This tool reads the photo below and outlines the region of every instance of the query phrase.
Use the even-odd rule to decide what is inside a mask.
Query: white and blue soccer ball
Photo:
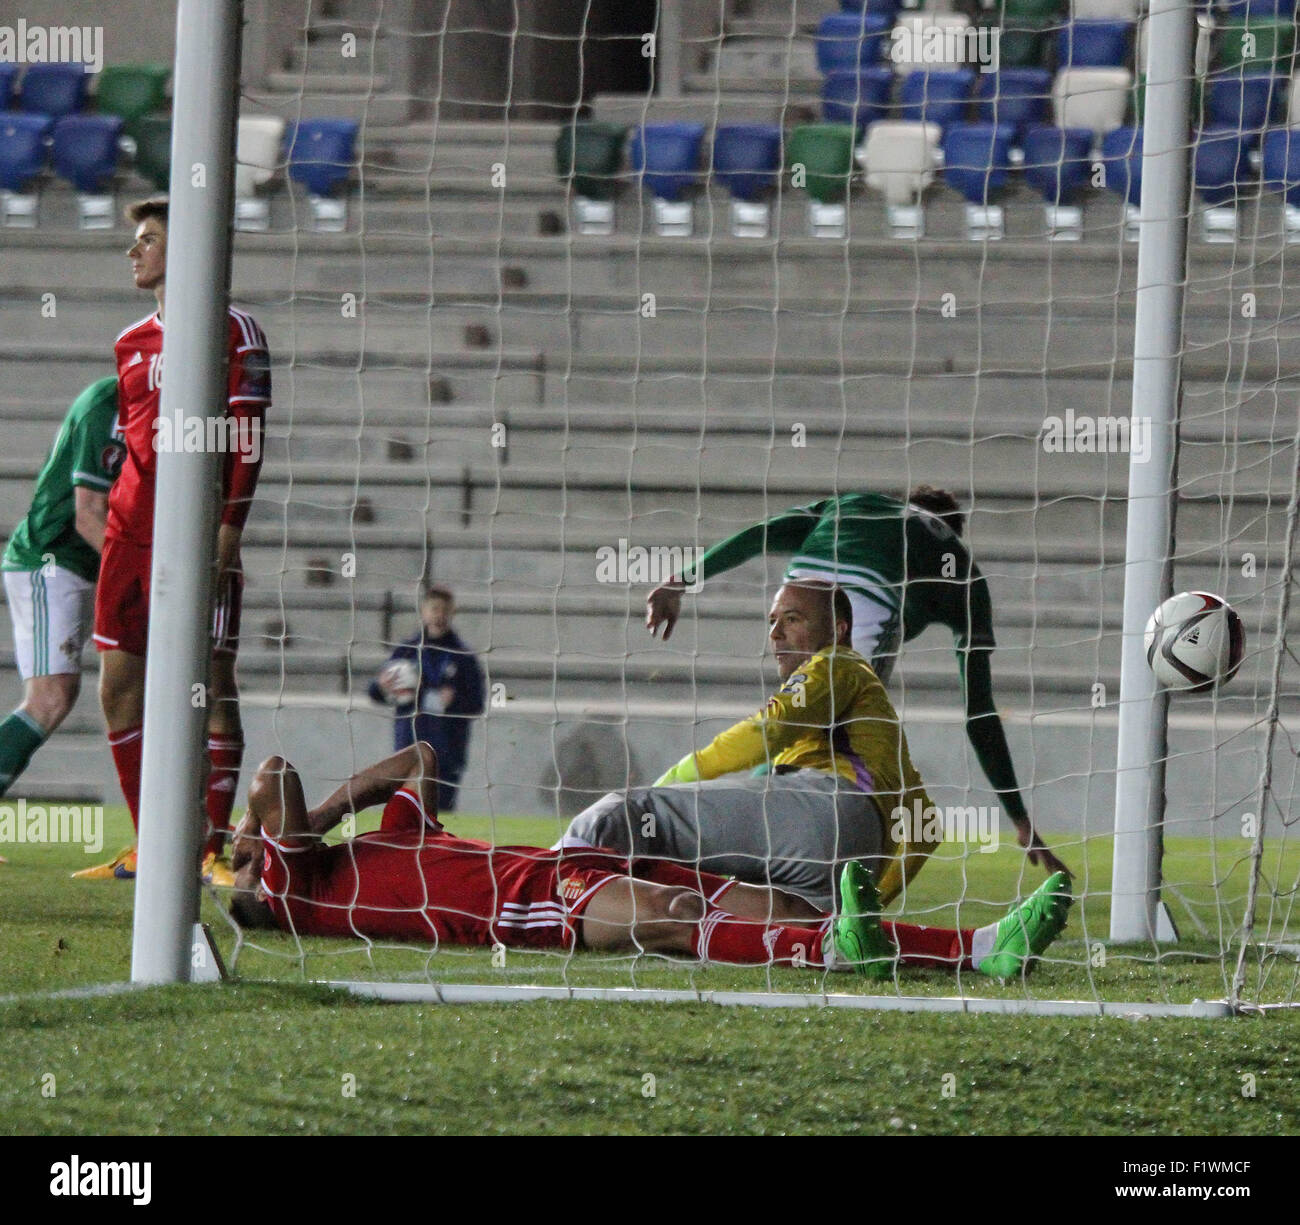
[[[403,658],[389,662],[380,673],[380,684],[391,704],[404,705],[414,700],[419,677],[419,672],[413,660]]]
[[[1177,594],[1162,603],[1147,622],[1144,638],[1147,661],[1159,683],[1167,689],[1200,694],[1222,686],[1233,678],[1244,659],[1244,628],[1241,618],[1225,600],[1212,593],[1194,591]]]

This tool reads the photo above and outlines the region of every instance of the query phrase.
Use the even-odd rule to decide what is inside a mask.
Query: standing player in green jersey
[[[14,633],[16,662],[25,687],[22,704],[0,723],[0,797],[25,769],[34,753],[70,712],[79,694],[82,648],[90,633],[110,488],[121,467],[125,449],[118,425],[117,378],[111,375],[90,385],[72,403],[39,476],[30,508],[9,539],[1,566]]]
[[[952,630],[966,708],[967,732],[978,759],[1031,861],[1050,873],[1069,870],[1042,842],[1029,819],[993,697],[990,658],[995,644],[988,586],[961,538],[965,518],[952,494],[922,484],[912,491],[907,502],[875,493],[845,494],[795,508],[747,528],[708,549],[696,567],[690,567],[648,595],[646,625],[654,635],[661,625],[667,641],[680,614],[682,590],[754,558],[772,554],[789,556],[784,582],[820,580],[838,585],[849,597],[853,618],[852,646],[887,684],[901,642],[912,639],[933,623]]]

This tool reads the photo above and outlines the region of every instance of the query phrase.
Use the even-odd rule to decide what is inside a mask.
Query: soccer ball
[[[419,675],[415,662],[408,659],[398,659],[386,665],[379,675],[379,683],[391,702],[401,705],[414,701]]]
[[[1244,628],[1240,617],[1230,605],[1219,596],[1204,592],[1185,592],[1173,596],[1160,605],[1147,623],[1144,638],[1147,661],[1160,684],[1168,689],[1194,693],[1206,692],[1231,680],[1240,667],[1244,656]]]

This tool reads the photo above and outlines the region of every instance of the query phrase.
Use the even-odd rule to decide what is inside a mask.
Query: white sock
[[[999,924],[997,922],[976,929],[972,932],[970,957],[973,967],[978,968],[980,962],[992,953]]]

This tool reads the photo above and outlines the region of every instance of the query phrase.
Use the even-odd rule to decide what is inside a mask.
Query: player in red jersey
[[[1063,927],[1069,903],[1062,878],[1055,878],[1002,920],[987,954],[976,953],[976,931],[930,928],[880,921],[878,892],[861,864],[845,865],[842,914],[834,921],[798,896],[770,887],[745,884],[664,860],[631,860],[602,849],[565,850],[504,846],[449,835],[437,819],[437,756],[427,743],[419,742],[353,776],[319,806],[308,810],[298,774],[278,755],[263,762],[250,786],[248,809],[234,837],[232,916],[244,927],[280,927],[296,934],[457,944],[674,953],[731,964],[779,964],[829,970],[854,969],[876,979],[892,976],[894,964],[969,969],[1000,977],[1021,973]],[[347,815],[381,803],[385,804],[380,828],[332,846],[320,840]]]
[[[122,790],[137,828],[157,450],[191,441],[174,437],[173,424],[160,417],[168,212],[166,196],[133,203],[125,213],[137,229],[129,253],[135,286],[155,294],[158,311],[123,331],[115,343],[121,418],[128,455],[110,498],[102,568],[95,609],[94,639],[101,656],[100,698]],[[263,417],[270,402],[270,369],[266,340],[258,324],[244,311],[228,309],[228,368],[226,414],[200,443],[224,451],[208,720],[209,769],[206,798],[209,831],[203,871],[218,883],[233,883],[228,863],[222,855],[244,748],[235,671],[243,580],[239,544],[261,466]],[[133,847],[111,863],[77,874],[95,878],[132,878],[136,870]]]

